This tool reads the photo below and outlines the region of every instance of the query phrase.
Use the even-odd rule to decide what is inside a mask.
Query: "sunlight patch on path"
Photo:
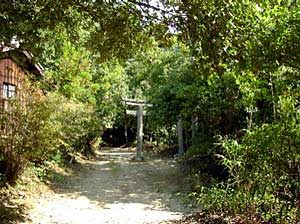
[[[56,198],[52,201],[48,201],[47,204],[39,204],[35,211],[32,212],[36,215],[32,220],[39,220],[32,223],[37,224],[39,223],[44,224],[83,224],[133,224],[156,223],[172,219],[178,219],[183,216],[179,213],[176,213],[154,208],[149,204],[133,203],[119,203],[106,205],[105,208],[100,208],[96,205],[90,202],[87,198],[80,197],[76,199],[64,198],[60,199]]]

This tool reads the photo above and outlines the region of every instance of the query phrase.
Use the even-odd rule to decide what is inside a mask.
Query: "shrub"
[[[54,102],[55,100],[57,106],[54,111],[52,117],[59,125],[58,130],[58,135],[57,150],[67,159],[72,159],[75,153],[81,153],[85,155],[93,154],[94,144],[96,142],[96,138],[101,135],[101,126],[100,119],[93,105],[85,104],[75,100],[69,99],[59,95],[53,94],[51,97]]]
[[[74,100],[69,100],[62,96],[55,94],[42,95],[37,92],[31,92],[24,95],[21,101],[11,101],[9,109],[2,112],[0,121],[3,128],[0,141],[0,159],[3,167],[4,176],[4,180],[10,184],[15,184],[16,181],[28,162],[40,163],[52,157],[55,158],[58,154],[62,155],[64,159],[71,160],[76,152],[87,154],[93,153],[92,143],[95,137],[100,135],[100,126],[99,119],[93,106],[81,103]]]
[[[261,214],[265,220],[282,223],[287,222],[292,222],[297,223],[300,204],[300,155],[299,150],[300,140],[300,127],[299,122],[295,122],[290,118],[278,121],[271,124],[265,124],[250,131],[245,135],[240,143],[234,140],[225,140],[223,144],[226,153],[226,157],[222,162],[228,167],[233,178],[233,182],[236,190],[242,193],[244,208],[244,212],[249,215],[257,214]]]
[[[20,174],[28,162],[29,161],[41,161],[47,158],[54,148],[57,136],[57,123],[52,121],[51,116],[53,109],[55,105],[48,101],[47,98],[36,92],[28,92],[28,94],[24,95],[21,102],[16,100],[9,102],[9,109],[2,111],[1,118],[1,123],[2,129],[0,143],[0,151],[2,163],[4,164],[4,171],[5,179],[9,184],[14,184]]]

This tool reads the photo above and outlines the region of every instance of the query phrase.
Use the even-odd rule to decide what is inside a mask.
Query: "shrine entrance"
[[[143,148],[143,116],[147,115],[146,114],[146,110],[145,112],[144,107],[152,107],[152,104],[142,101],[132,99],[122,98],[125,104],[126,110],[125,116],[126,115],[136,116],[137,118],[137,132],[136,137],[137,135],[137,147],[136,160],[141,161],[145,160],[142,154]],[[178,138],[178,155],[181,156],[184,154],[183,130],[182,125],[182,121],[180,117],[179,118],[177,124],[176,123]],[[127,139],[127,126],[125,121],[125,136]],[[131,109],[127,109],[128,106],[132,107],[130,108],[135,108],[135,110]]]
[[[143,144],[143,116],[147,115],[146,114],[146,110],[145,112],[144,107],[152,107],[152,104],[150,104],[144,101],[140,101],[131,99],[127,99],[123,98],[122,100],[124,101],[126,108],[126,117],[127,115],[136,116],[137,118],[137,147],[136,160],[141,161],[145,160],[142,154]],[[128,106],[130,106],[134,108],[136,108],[136,110],[131,109],[127,109]],[[126,125],[125,127],[125,131],[127,129]]]

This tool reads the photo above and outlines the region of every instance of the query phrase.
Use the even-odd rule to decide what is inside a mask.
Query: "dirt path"
[[[65,178],[62,185],[53,192],[42,196],[34,203],[34,207],[30,212],[31,223],[38,224],[100,224],[104,223],[111,224],[126,224],[159,223],[164,221],[178,219],[187,214],[190,209],[175,195],[179,188],[179,184],[181,180],[178,176],[178,167],[174,160],[170,159],[150,159],[145,162],[132,162],[131,159],[135,153],[131,151],[126,151],[118,149],[102,151],[99,155],[97,161],[85,161],[84,167],[84,171],[76,175]]]

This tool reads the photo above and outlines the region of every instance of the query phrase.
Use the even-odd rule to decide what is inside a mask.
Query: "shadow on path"
[[[26,212],[27,208],[23,205],[13,205],[13,203],[11,204],[8,202],[0,202],[0,223],[3,224],[17,223],[24,222],[27,220],[26,216]]]

